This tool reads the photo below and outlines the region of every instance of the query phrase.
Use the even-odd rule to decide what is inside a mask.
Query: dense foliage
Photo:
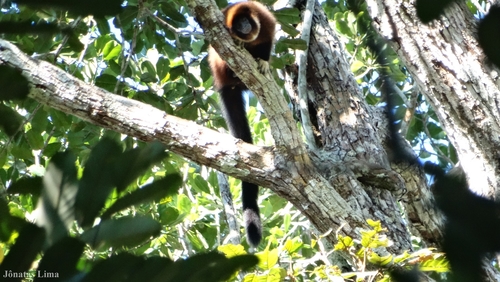
[[[387,267],[411,269],[416,265],[436,279],[445,279],[449,268],[443,254],[434,249],[422,248],[415,237],[413,253],[391,254],[378,252],[391,244],[379,222],[366,219],[373,229],[361,231],[357,239],[338,235],[338,245],[326,246],[322,237],[292,205],[264,188],[259,198],[264,227],[264,241],[254,255],[249,255],[248,246],[243,239],[241,245],[230,244],[226,239],[230,231],[223,215],[217,172],[169,153],[160,143],[148,143],[104,129],[44,105],[28,97],[27,79],[19,72],[0,64],[0,245],[0,275],[7,273],[16,280],[55,275],[60,278],[90,281],[135,281],[141,280],[176,281],[218,281],[222,280],[267,281],[333,281],[337,277],[390,281]],[[216,129],[225,128],[217,98],[212,88],[213,80],[207,65],[206,52],[208,45],[184,1],[167,0],[97,1],[37,1],[1,1],[0,30],[2,38],[16,44],[23,52],[53,64],[85,82],[125,97],[146,103],[173,115]],[[414,89],[412,79],[393,52],[388,51],[385,65],[381,65],[366,43],[367,29],[360,19],[367,15],[349,9],[345,2],[325,1],[321,5],[341,36],[354,73],[369,105],[384,106],[381,75],[388,68],[400,94],[394,101],[394,114],[401,123],[400,131],[423,160],[432,160],[445,169],[457,162],[457,156],[434,112],[427,104],[423,95]],[[274,12],[284,32],[276,44],[272,62],[273,69],[281,69],[295,62],[293,50],[304,48],[304,42],[296,38],[300,14],[296,8],[284,8]],[[259,111],[255,97],[250,97],[249,117],[256,145],[272,145],[267,118]],[[329,260],[334,250],[356,262],[351,269],[341,269]],[[232,195],[240,195],[240,181],[229,178]],[[235,196],[237,211],[241,203]],[[220,8],[227,5],[218,0]]]

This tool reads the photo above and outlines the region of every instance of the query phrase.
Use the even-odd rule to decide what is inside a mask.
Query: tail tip
[[[247,236],[247,243],[253,247],[257,247],[261,241],[262,239],[262,226],[261,221],[259,215],[255,211],[248,209],[244,211],[244,217],[245,225]]]

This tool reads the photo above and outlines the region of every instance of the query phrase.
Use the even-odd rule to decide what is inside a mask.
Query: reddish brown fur
[[[240,2],[227,7],[221,11],[226,16],[225,23],[229,29],[233,37],[245,42],[251,42],[252,45],[257,45],[266,42],[272,42],[274,38],[276,22],[274,15],[263,5],[258,2],[250,1],[248,2]],[[235,17],[242,14],[245,14],[251,17],[254,21],[258,22],[259,27],[252,30],[251,36],[252,40],[248,40],[247,38],[240,38],[231,31],[233,21]]]
[[[233,38],[244,42],[244,48],[248,50],[255,59],[269,61],[271,51],[275,32],[276,20],[272,13],[263,5],[257,2],[250,1],[248,2],[240,2],[229,6],[222,10],[225,17],[225,24]],[[234,74],[223,60],[222,60],[214,49],[209,47],[209,62],[214,78],[214,86],[219,90],[226,86],[240,86],[246,88],[243,84]],[[239,37],[232,29],[234,18],[245,15],[255,21],[256,25],[245,38]]]
[[[276,20],[266,7],[256,2],[242,2],[227,7],[222,11],[225,17],[225,24],[232,36],[258,61],[260,72],[267,71],[274,37]],[[243,91],[248,89],[220,57],[213,48],[209,49],[209,62],[214,78],[215,87],[220,93],[221,104],[226,122],[232,135],[248,143],[252,143],[252,136],[245,110],[245,100],[243,96]],[[262,239],[262,226],[259,213],[258,198],[258,185],[242,181],[242,202],[245,227],[247,234],[247,242],[255,248]]]

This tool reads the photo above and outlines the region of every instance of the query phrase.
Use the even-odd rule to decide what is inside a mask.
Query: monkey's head
[[[233,37],[243,42],[251,42],[257,39],[260,31],[260,22],[257,16],[252,12],[250,8],[246,7],[242,7],[236,11],[229,9],[226,12],[226,25],[230,32]]]

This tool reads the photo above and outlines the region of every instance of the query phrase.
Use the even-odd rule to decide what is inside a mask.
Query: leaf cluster
[[[153,143],[123,152],[119,144],[109,139],[102,139],[91,152],[80,179],[75,165],[77,160],[70,152],[58,153],[52,158],[43,177],[25,178],[14,183],[6,190],[10,194],[25,194],[38,195],[36,226],[10,214],[7,204],[4,200],[0,201],[1,220],[0,237],[3,241],[11,241],[18,236],[0,265],[1,273],[9,273],[9,278],[19,281],[27,275],[35,278],[52,277],[77,281],[185,281],[222,281],[231,277],[236,270],[251,267],[257,263],[257,258],[250,255],[244,255],[227,258],[223,255],[213,252],[175,261],[157,256],[140,256],[127,253],[119,253],[93,263],[85,260],[87,271],[79,269],[85,246],[97,250],[134,248],[161,234],[161,224],[149,216],[122,213],[131,207],[154,201],[176,194],[182,183],[181,177],[177,174],[171,174],[135,190],[131,190],[116,199],[109,199],[112,190],[116,189],[117,194],[122,194],[128,186],[148,168],[166,157],[164,145]],[[83,230],[71,236],[70,229],[74,228],[74,219]],[[39,253],[42,253],[36,270],[31,269],[32,262],[38,259]]]

